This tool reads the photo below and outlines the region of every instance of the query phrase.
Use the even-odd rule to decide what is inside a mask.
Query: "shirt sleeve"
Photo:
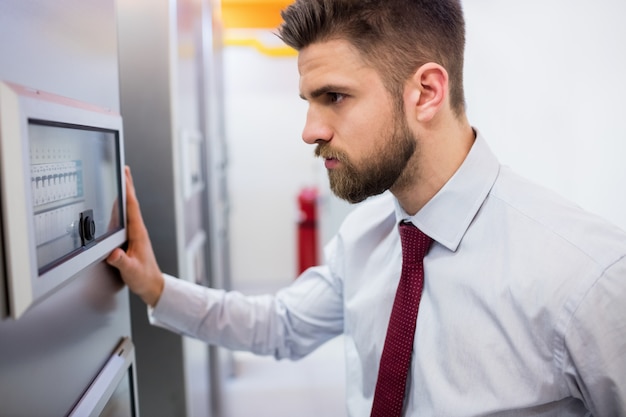
[[[164,274],[165,286],[158,303],[153,309],[148,310],[151,323],[169,330],[230,349],[250,351],[262,355],[272,355],[279,359],[284,358],[297,359],[306,355],[325,342],[343,331],[343,312],[342,289],[338,280],[333,279],[327,267],[314,267],[306,271],[290,285],[274,295],[247,296],[237,292],[207,288]]]
[[[565,339],[569,360],[566,372],[570,378],[573,391],[577,391],[587,407],[595,417],[626,417],[626,256],[605,271],[588,292],[572,317]]]

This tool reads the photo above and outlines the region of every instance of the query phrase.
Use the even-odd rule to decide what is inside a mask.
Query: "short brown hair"
[[[419,67],[429,62],[434,62],[444,67],[449,73],[451,106],[457,115],[463,114],[465,107],[463,87],[463,69],[465,38],[465,24],[460,0],[297,0],[280,13],[284,21],[278,30],[278,35],[285,43],[298,51],[314,43],[338,39],[347,40],[356,48],[366,62],[379,72],[388,90],[401,100],[405,83]]]

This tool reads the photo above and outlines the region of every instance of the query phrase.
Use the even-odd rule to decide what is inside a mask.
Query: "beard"
[[[380,138],[380,146],[362,160],[358,166],[349,160],[348,156],[343,152],[331,148],[329,142],[320,142],[315,150],[315,155],[326,159],[331,158],[338,160],[341,164],[337,168],[328,170],[331,191],[338,197],[351,203],[357,203],[361,202],[369,197],[383,193],[394,185],[398,186],[402,183],[407,182],[410,175],[405,169],[409,161],[416,151],[417,147],[415,137],[403,119],[399,117],[395,121],[395,127],[388,138]]]

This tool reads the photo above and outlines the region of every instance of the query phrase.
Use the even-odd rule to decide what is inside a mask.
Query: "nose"
[[[325,122],[321,112],[317,111],[313,108],[309,107],[307,114],[306,122],[302,134],[303,141],[308,144],[314,144],[322,141],[327,142],[332,139],[332,130],[326,122]]]

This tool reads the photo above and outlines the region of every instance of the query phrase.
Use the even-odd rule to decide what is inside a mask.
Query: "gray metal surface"
[[[118,3],[119,26],[121,106],[126,140],[126,157],[132,171],[143,215],[159,265],[164,272],[189,281],[197,281],[189,258],[195,253],[203,266],[209,263],[208,245],[193,253],[198,237],[206,235],[209,227],[204,216],[208,204],[206,158],[200,157],[201,172],[199,182],[205,186],[190,195],[185,188],[188,170],[183,151],[186,139],[192,136],[206,139],[203,122],[204,91],[202,87],[206,69],[200,54],[206,41],[202,31],[211,31],[211,22],[202,11],[211,1],[171,0],[136,0]],[[165,330],[151,326],[147,319],[145,305],[135,297],[131,297],[133,337],[137,353],[137,368],[140,408],[147,416],[205,416],[210,414],[209,361],[209,348]],[[206,400],[191,397],[192,392],[206,392]]]
[[[176,25],[173,0],[140,0],[119,3],[118,11],[120,56],[120,79],[121,105],[126,141],[126,161],[131,169],[143,215],[159,265],[164,272],[177,276],[180,266],[178,251],[179,238],[176,219],[176,202],[174,176],[173,141],[172,137],[176,124],[172,116],[172,66],[174,39],[172,35]],[[147,318],[145,303],[133,295],[131,301],[132,326],[137,358],[137,374],[140,409],[145,416],[187,416],[183,365],[183,346],[181,337],[165,330],[151,326]]]
[[[5,278],[5,267],[4,256],[1,256],[4,252],[3,230],[2,223],[0,220],[0,321],[9,317],[9,310],[8,289],[8,282]],[[0,195],[0,208],[2,203],[2,198]]]
[[[103,262],[98,262],[78,274],[27,312],[18,320],[0,318],[0,415],[11,417],[63,416],[67,414],[99,371],[122,337],[130,335],[130,318],[128,293],[113,270]],[[81,0],[31,0],[9,1],[1,0],[0,6],[0,78],[115,110],[119,110],[115,0],[94,0],[86,2]]]

